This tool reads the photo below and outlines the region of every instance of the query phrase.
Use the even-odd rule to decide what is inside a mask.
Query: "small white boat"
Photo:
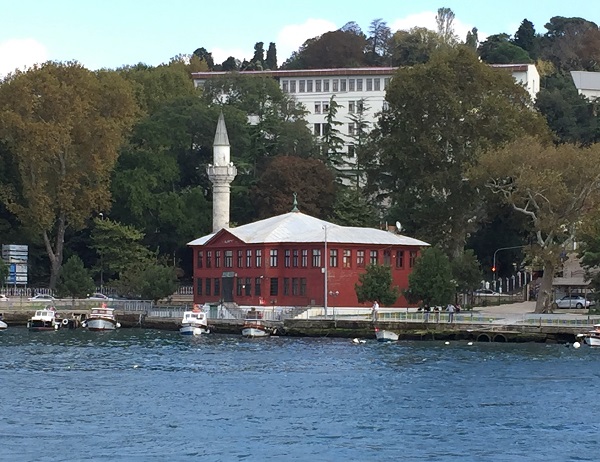
[[[49,306],[40,310],[36,310],[34,315],[27,321],[27,328],[31,331],[35,332],[48,331],[53,331],[57,330],[61,327],[62,321],[56,311],[55,307]]]
[[[7,329],[8,325],[2,320],[2,315],[0,315],[0,330],[4,330]]]
[[[258,311],[253,308],[247,313],[245,321],[242,330],[242,336],[249,338],[266,337],[270,336],[273,331],[273,329],[268,323],[263,320],[262,313]]]
[[[595,326],[594,324],[594,329],[590,331],[585,334],[579,334],[584,337],[584,339],[585,343],[591,346],[596,347],[600,347],[600,324],[596,324]]]
[[[394,342],[398,341],[399,337],[398,334],[395,333],[391,331],[377,328],[375,328],[375,332],[377,341],[380,342]]]
[[[180,330],[180,334],[197,336],[210,333],[208,326],[206,313],[196,307],[191,311],[185,311],[181,323]]]
[[[82,326],[91,331],[104,331],[115,330],[121,326],[119,322],[116,320],[115,309],[106,307],[106,304],[98,308],[92,308],[87,319],[82,322]]]

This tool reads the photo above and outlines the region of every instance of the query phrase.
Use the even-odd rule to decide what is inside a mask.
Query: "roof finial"
[[[299,212],[297,201],[297,195],[294,191],[293,196],[294,198],[293,203],[293,207],[291,211],[292,212]]]

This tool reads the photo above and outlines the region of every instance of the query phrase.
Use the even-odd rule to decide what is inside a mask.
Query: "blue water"
[[[317,339],[275,338],[249,340],[236,336],[211,335],[200,338],[180,337],[177,333],[135,329],[106,333],[75,331],[32,333],[21,327],[0,332],[0,460],[13,461],[184,461],[189,460],[218,461],[594,461],[600,449],[599,425],[595,410],[600,380],[600,350],[559,345],[477,343],[469,347],[466,342],[406,342],[382,345],[372,340],[358,346],[345,339]]]

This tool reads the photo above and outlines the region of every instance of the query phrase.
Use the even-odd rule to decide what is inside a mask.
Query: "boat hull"
[[[600,337],[594,336],[589,336],[584,339],[585,343],[591,346],[596,347],[600,347]]]
[[[39,321],[35,320],[33,321],[29,321],[27,325],[29,331],[34,332],[55,331],[60,328],[60,324],[49,321]]]
[[[118,324],[115,319],[92,318],[86,321],[86,326],[89,331],[106,331],[117,330]]]
[[[8,325],[5,322],[1,321],[0,322],[0,330],[4,330],[7,329]]]
[[[270,335],[267,331],[261,328],[257,327],[251,327],[247,326],[242,329],[242,336],[244,337],[251,338],[266,337]]]
[[[208,334],[210,333],[210,330],[205,326],[183,325],[180,328],[180,334],[182,335],[193,336],[198,336]]]
[[[398,341],[399,337],[398,334],[395,333],[391,331],[383,330],[377,330],[376,333],[376,338],[378,342],[394,342]]]

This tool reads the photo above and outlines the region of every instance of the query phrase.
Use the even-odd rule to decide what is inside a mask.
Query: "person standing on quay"
[[[451,302],[447,307],[448,315],[448,321],[449,323],[453,322],[454,318],[455,307],[454,306]]]
[[[372,307],[372,322],[376,322],[377,320],[379,305],[377,301],[378,300],[375,300]]]

